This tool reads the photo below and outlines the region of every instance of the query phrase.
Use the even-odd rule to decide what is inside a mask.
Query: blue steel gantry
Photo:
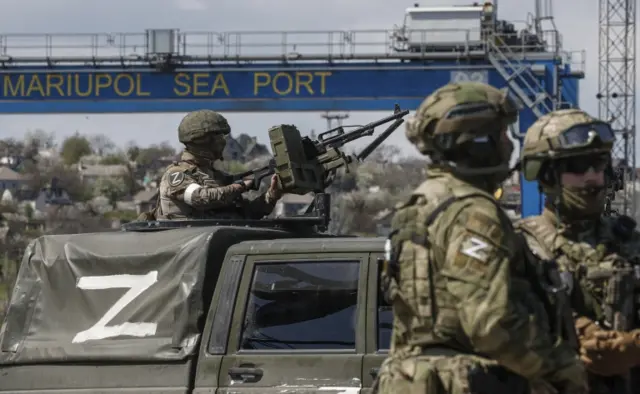
[[[416,109],[425,96],[449,81],[473,80],[486,82],[498,87],[507,87],[522,106],[518,129],[523,132],[540,116],[555,109],[578,106],[579,80],[584,78],[583,52],[567,52],[562,49],[560,35],[555,29],[544,31],[532,22],[518,33],[510,23],[498,28],[494,20],[493,28],[478,33],[459,28],[448,28],[447,35],[454,29],[461,38],[453,45],[433,47],[433,43],[440,33],[437,29],[402,29],[371,31],[244,32],[181,32],[177,30],[151,30],[138,34],[0,34],[0,114],[179,112],[208,108],[221,111],[355,111],[391,110],[396,102],[406,109]],[[522,216],[537,214],[543,204],[536,184],[522,180]]]

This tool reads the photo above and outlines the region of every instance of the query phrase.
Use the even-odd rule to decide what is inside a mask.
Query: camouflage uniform
[[[640,235],[635,229],[635,221],[625,216],[613,217],[603,216],[607,186],[577,188],[559,183],[562,172],[584,173],[591,168],[605,171],[605,177],[612,176],[610,153],[614,142],[614,134],[608,124],[601,122],[582,111],[574,109],[557,111],[541,118],[527,131],[522,152],[523,172],[527,180],[537,180],[547,197],[542,215],[521,219],[515,227],[522,232],[531,248],[541,259],[556,260],[561,268],[574,310],[577,315],[576,327],[582,343],[583,358],[589,369],[589,385],[592,393],[623,393],[625,383],[619,375],[625,375],[631,366],[640,364],[640,333],[601,333],[601,328],[613,328],[616,320],[618,330],[627,331],[638,327],[638,306],[634,300],[636,282],[640,279],[633,270],[640,262]],[[636,381],[636,390],[640,390]]]
[[[461,393],[512,394],[558,390],[562,393],[586,393],[586,374],[575,349],[552,332],[548,320],[551,313],[546,294],[537,287],[535,264],[530,261],[523,239],[517,236],[507,215],[503,212],[492,194],[509,174],[508,165],[513,146],[506,136],[507,127],[517,119],[517,109],[505,92],[481,83],[449,84],[438,90],[424,101],[408,124],[406,134],[411,142],[432,159],[427,180],[413,192],[408,201],[400,205],[393,219],[383,283],[395,313],[390,353],[380,369],[379,391],[383,393],[457,394]]]
[[[241,195],[247,191],[242,182],[229,184],[230,176],[213,168],[213,163],[222,157],[222,153],[226,144],[226,137],[230,132],[230,127],[227,121],[222,115],[210,110],[202,110],[188,113],[179,125],[179,139],[186,147],[179,161],[169,165],[161,180],[159,190],[159,205],[155,215],[157,219],[236,219],[249,218],[258,219],[270,214],[281,195],[279,191],[270,190],[251,201],[246,199]]]

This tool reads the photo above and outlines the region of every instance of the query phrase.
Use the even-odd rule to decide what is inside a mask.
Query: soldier
[[[542,290],[533,271],[536,265],[527,258],[524,240],[515,233],[510,220],[500,207],[492,194],[510,173],[509,164],[513,146],[507,135],[508,126],[517,120],[517,109],[505,91],[480,83],[448,84],[427,97],[407,124],[406,135],[420,152],[429,156],[432,162],[428,170],[428,179],[416,189],[406,203],[399,205],[393,220],[382,283],[394,311],[394,323],[389,356],[382,365],[378,385],[380,393],[451,393],[514,394],[534,392],[586,393],[586,374],[575,349],[550,329],[548,316],[555,312],[548,303],[548,294]]]
[[[640,363],[640,334],[628,331],[638,327],[637,306],[634,300],[634,283],[637,279],[633,266],[640,263],[640,235],[635,229],[635,221],[627,216],[609,217],[604,215],[607,184],[612,180],[611,153],[614,142],[614,134],[610,126],[577,109],[554,111],[540,118],[526,133],[521,160],[524,177],[531,181],[536,180],[546,196],[545,206],[541,215],[523,219],[516,224],[516,228],[523,232],[531,249],[542,259],[557,261],[561,268],[574,310],[577,315],[576,327],[582,343],[582,357],[589,370],[589,384],[593,393],[626,393],[624,380],[619,376],[627,373],[629,368]],[[609,332],[601,332],[602,329],[615,329]]]
[[[199,110],[187,114],[178,127],[179,141],[186,146],[179,161],[169,166],[161,179],[159,194],[159,202],[155,215],[157,219],[202,219],[213,218],[234,219],[246,218],[259,219],[269,214],[282,194],[280,183],[276,175],[271,178],[270,188],[263,194],[251,201],[243,198],[242,194],[247,191],[252,184],[252,180],[241,180],[228,185],[228,175],[214,169],[213,165],[216,160],[221,160],[227,137],[230,132],[230,126],[223,116],[211,110]]]

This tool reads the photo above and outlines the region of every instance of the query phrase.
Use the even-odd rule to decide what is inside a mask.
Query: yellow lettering
[[[64,97],[65,96],[64,92],[62,88],[63,87],[64,79],[62,75],[58,74],[46,74],[46,96],[51,98],[52,93],[52,89],[55,89],[60,97]]]
[[[276,73],[272,78],[268,72],[258,72],[254,73],[254,95],[258,95],[261,88],[270,87],[272,91],[278,95],[283,96],[290,95],[295,88],[295,95],[304,94],[303,89],[310,95],[315,95],[318,90],[324,96],[326,93],[326,79],[333,74],[327,71],[310,72],[306,71],[300,71],[295,73],[281,72]]]
[[[333,72],[323,71],[321,72],[314,72],[314,76],[319,76],[321,80],[320,85],[320,91],[323,96],[326,92],[326,77],[331,76]]]
[[[13,84],[11,77],[11,75],[4,75],[3,88],[3,97],[24,97],[25,93],[25,78],[23,74],[18,76],[16,85]]]
[[[136,87],[136,83],[131,75],[127,74],[118,74],[115,78],[113,82],[113,87],[114,91],[117,96],[124,97],[131,96],[134,91]],[[122,88],[120,84],[122,80],[126,81],[126,88]]]
[[[86,82],[87,84],[86,90],[83,93],[80,89],[80,74],[75,74],[74,77],[74,81],[75,93],[77,96],[84,97],[88,97],[92,95],[93,89],[93,81],[92,74],[87,74],[88,77]]]
[[[284,96],[290,94],[294,87],[293,83],[293,79],[289,73],[280,72],[275,75],[273,79],[272,87],[275,93],[279,95]],[[278,80],[284,77],[286,80],[286,87],[283,91],[278,88]]]
[[[31,76],[30,84],[26,92],[26,97],[30,97],[32,96],[32,92],[36,92],[42,97],[46,97],[44,88],[40,79],[38,75],[35,74]]]
[[[136,95],[137,97],[141,97],[150,96],[150,92],[146,92],[142,90],[142,78],[140,73],[136,73]]]
[[[208,80],[202,81],[200,80],[201,78],[208,79],[210,75],[209,73],[193,73],[193,96],[209,96],[209,90],[203,91],[198,88],[208,88]]]
[[[268,86],[271,82],[271,77],[269,73],[263,72],[255,72],[254,75],[254,95],[258,95],[259,88]]]
[[[67,85],[66,83],[67,89],[67,96],[72,96],[73,76],[72,74],[67,74]]]
[[[311,84],[313,80],[313,75],[309,72],[296,72],[295,76],[296,80],[295,88],[296,92],[296,94],[300,95],[300,87],[304,86],[309,94],[313,96],[314,92],[311,86]],[[302,77],[305,77],[306,80],[302,81]]]
[[[226,95],[227,96],[231,95],[227,85],[227,84],[222,73],[218,73],[217,75],[210,93],[211,97],[212,95],[213,97],[218,89],[222,89]]]
[[[95,97],[100,96],[100,90],[102,89],[111,87],[113,83],[113,80],[111,76],[107,74],[98,74],[97,76],[96,74],[95,93]]]
[[[178,73],[174,78],[174,86],[173,90],[174,94],[181,97],[188,96],[191,94],[191,89],[189,83],[189,75],[184,73]],[[183,89],[177,89],[181,87]]]

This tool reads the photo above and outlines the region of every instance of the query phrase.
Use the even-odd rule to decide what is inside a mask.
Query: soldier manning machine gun
[[[356,161],[363,161],[397,129],[402,125],[405,116],[409,114],[409,110],[402,110],[396,103],[393,114],[377,121],[356,128],[347,132],[342,125],[320,134],[317,140],[301,136],[299,130],[293,125],[281,125],[272,127],[269,131],[269,135],[273,156],[268,165],[242,173],[229,175],[226,183],[228,183],[252,177],[251,189],[258,190],[263,179],[274,174],[278,175],[285,193],[300,194],[315,193],[314,200],[307,208],[305,214],[285,218],[254,220],[194,220],[186,221],[190,225],[238,225],[262,227],[279,227],[299,224],[306,228],[313,227],[318,231],[326,231],[330,220],[330,196],[326,190],[334,180],[338,169],[344,167],[348,170],[348,165]],[[348,155],[340,150],[345,144],[373,134],[376,128],[391,122],[392,123],[357,155]],[[185,227],[185,221],[150,221],[148,222],[133,222],[126,225],[127,229],[140,230],[157,230],[169,227]]]

